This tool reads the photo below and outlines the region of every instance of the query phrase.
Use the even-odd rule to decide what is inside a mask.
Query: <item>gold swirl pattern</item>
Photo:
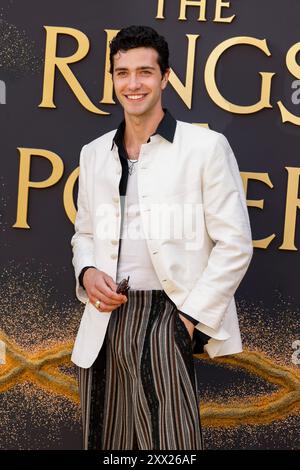
[[[217,427],[233,427],[244,424],[264,424],[269,423],[300,411],[300,373],[294,368],[277,364],[260,352],[248,350],[237,355],[226,356],[212,360],[205,354],[194,356],[209,363],[224,365],[233,368],[241,368],[252,374],[261,378],[277,387],[277,391],[261,397],[253,396],[245,398],[236,397],[228,403],[222,404],[211,402],[201,402],[201,415],[203,425]],[[0,392],[4,392],[14,387],[18,383],[28,380],[50,392],[61,395],[68,398],[75,403],[79,403],[77,382],[75,378],[59,370],[60,366],[70,366],[70,355],[73,342],[60,343],[50,348],[38,351],[31,354],[23,350],[2,332],[0,332],[0,339],[6,343],[6,363],[0,366]]]
[[[261,397],[247,397],[247,400],[240,400],[236,398],[234,403],[225,404],[205,403],[201,404],[201,415],[203,424],[207,426],[215,426],[228,427],[246,424],[267,424],[279,419],[282,419],[291,414],[297,414],[300,410],[300,373],[292,368],[278,364],[266,357],[263,353],[255,351],[246,351],[237,355],[226,356],[212,360],[216,363],[244,369],[249,373],[253,374],[278,387],[278,391]],[[211,361],[207,356],[199,355],[199,358]]]

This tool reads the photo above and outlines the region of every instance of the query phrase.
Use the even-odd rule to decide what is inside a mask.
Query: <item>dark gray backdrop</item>
[[[234,149],[241,171],[267,172],[275,186],[272,190],[259,181],[249,183],[248,199],[265,199],[264,210],[249,208],[254,240],[276,233],[276,237],[266,250],[256,249],[251,266],[237,293],[242,332],[246,350],[258,354],[247,367],[216,361],[212,363],[203,358],[196,358],[198,378],[202,390],[204,435],[207,448],[299,448],[299,409],[289,395],[291,376],[299,380],[299,365],[292,362],[292,343],[299,338],[299,252],[278,250],[283,238],[287,181],[286,166],[299,167],[299,127],[290,123],[283,124],[276,102],[281,99],[291,112],[300,115],[300,108],[291,101],[293,76],[286,70],[285,59],[288,49],[300,40],[298,20],[300,8],[296,0],[287,2],[250,0],[234,1],[224,15],[237,14],[232,24],[213,24],[215,1],[208,1],[207,22],[197,22],[198,9],[188,8],[188,21],[178,21],[180,0],[166,0],[165,20],[156,20],[157,0],[151,0],[90,0],[86,3],[70,0],[49,2],[0,0],[0,79],[5,82],[7,91],[6,104],[0,105],[0,234],[1,238],[0,263],[0,330],[27,359],[24,371],[32,366],[32,355],[63,345],[74,338],[83,308],[75,298],[70,244],[73,228],[65,213],[62,197],[66,179],[78,163],[79,152],[82,145],[117,126],[122,116],[120,106],[99,104],[102,97],[106,40],[105,29],[118,29],[129,24],[147,24],[157,29],[169,41],[171,52],[171,65],[183,82],[185,78],[187,34],[201,34],[197,42],[192,108],[188,109],[171,86],[165,92],[164,103],[178,119],[194,122],[209,123],[210,127],[225,134]],[[64,392],[51,377],[43,382],[38,370],[38,381],[21,373],[7,379],[0,364],[0,449],[80,448],[79,408],[74,398],[75,370],[70,363],[48,360],[66,377],[70,377],[70,393]],[[71,67],[93,103],[112,114],[108,116],[97,116],[83,108],[58,72],[55,81],[55,109],[38,108],[42,95],[45,44],[46,36],[43,25],[71,27],[83,31],[89,38],[91,47],[88,56]],[[203,76],[205,63],[211,51],[224,40],[235,36],[250,36],[267,40],[272,56],[268,58],[262,52],[248,46],[238,46],[225,53],[217,70],[217,80],[223,95],[237,104],[250,104],[258,101],[260,94],[260,71],[277,73],[273,79],[271,103],[274,107],[252,115],[237,115],[224,111],[215,105],[206,92]],[[18,191],[19,157],[17,146],[52,150],[63,159],[65,167],[63,178],[52,188],[30,191],[28,217],[29,229],[13,229],[16,218]],[[234,410],[238,404],[242,410],[241,415],[235,415],[231,424],[227,418],[216,422],[208,409],[211,403]],[[50,165],[38,157],[32,163],[31,180],[43,180],[50,174]],[[64,36],[59,42],[59,56],[70,55],[77,47],[76,42]],[[286,381],[283,407],[279,402],[270,413],[268,405],[274,393],[279,393]],[[260,360],[270,360],[281,378],[281,385],[268,376],[269,366]],[[260,399],[265,401],[265,413],[255,406]],[[299,227],[297,222],[296,245],[299,241]]]

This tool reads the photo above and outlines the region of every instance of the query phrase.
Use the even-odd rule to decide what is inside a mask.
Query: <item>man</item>
[[[79,367],[79,380],[83,421],[85,449],[155,449],[174,450],[203,449],[193,352],[201,350],[201,342],[210,357],[241,352],[242,348],[233,295],[247,269],[252,253],[251,235],[244,194],[235,158],[225,137],[219,133],[175,120],[162,106],[162,92],[166,88],[170,71],[168,46],[165,40],[149,27],[131,26],[120,31],[110,44],[111,71],[116,95],[124,110],[124,120],[118,129],[106,134],[83,147],[80,162],[78,209],[72,241],[78,298],[86,304],[71,359]],[[117,283],[130,275],[131,288],[126,296],[116,292]],[[121,203],[126,193],[126,203]]]

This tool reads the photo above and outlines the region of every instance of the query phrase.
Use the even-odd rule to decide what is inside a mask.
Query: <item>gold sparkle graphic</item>
[[[194,356],[202,360],[244,370],[253,375],[261,378],[265,381],[276,386],[277,391],[261,397],[253,396],[245,398],[235,397],[233,401],[223,405],[215,402],[201,403],[201,415],[204,426],[232,427],[244,424],[267,424],[279,419],[285,418],[300,411],[300,373],[291,367],[276,363],[262,353],[255,351],[246,351],[237,355],[227,356],[211,360],[204,354]],[[41,350],[34,353],[29,353],[0,331],[0,338],[6,345],[6,363],[0,367],[0,392],[4,392],[12,388],[17,384],[24,381],[29,381],[53,394],[57,394],[77,403],[79,402],[77,383],[76,379],[60,369],[69,365],[72,342],[60,343],[50,348]]]
[[[244,424],[268,424],[276,420],[285,418],[289,415],[298,413],[300,410],[300,373],[291,367],[278,364],[266,357],[263,353],[255,351],[245,351],[236,355],[226,356],[219,358],[215,358],[213,361],[221,364],[244,369],[249,373],[255,376],[263,379],[268,383],[274,384],[278,387],[278,391],[261,397],[253,396],[243,400],[237,396],[234,401],[234,406],[230,403],[227,405],[222,405],[215,403],[205,404],[204,402],[201,406],[201,414],[203,425],[210,426],[229,427]],[[205,357],[210,363],[212,360]],[[199,355],[202,359],[204,355]]]
[[[72,347],[72,342],[67,342],[62,344],[58,344],[50,349],[41,350],[35,353],[30,354],[16,345],[14,341],[7,337],[4,333],[0,331],[0,338],[6,345],[6,363],[0,367],[0,394],[14,387],[16,384],[27,380],[50,392],[61,395],[75,402],[79,402],[77,383],[75,379],[60,371],[58,367],[70,364],[70,355]]]

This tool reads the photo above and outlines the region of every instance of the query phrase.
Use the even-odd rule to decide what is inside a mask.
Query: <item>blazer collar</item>
[[[156,130],[153,135],[159,134],[160,136],[164,138],[171,143],[173,143],[176,129],[177,122],[175,119],[167,109],[163,109],[165,113]],[[111,151],[113,148],[114,144],[116,144],[122,157],[123,153],[124,154],[123,150],[124,144],[123,137],[124,139],[125,125],[125,119],[120,124],[113,138],[112,142]],[[148,142],[151,140],[149,138]]]

